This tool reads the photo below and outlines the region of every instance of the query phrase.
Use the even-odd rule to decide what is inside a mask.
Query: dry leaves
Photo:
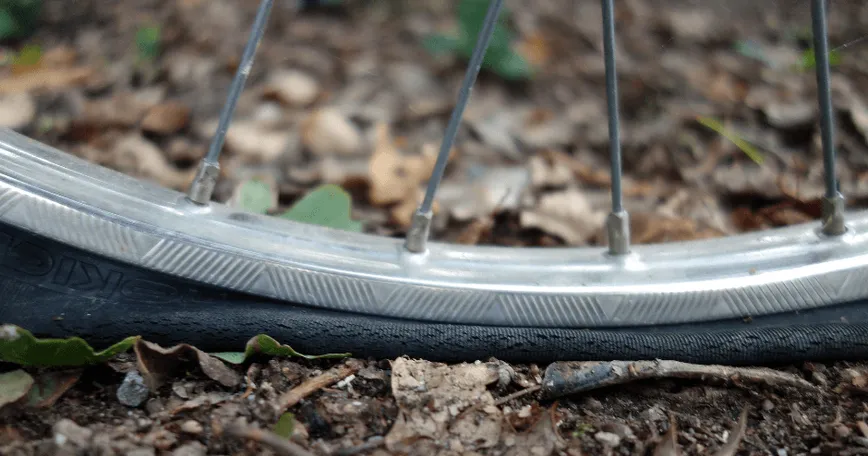
[[[492,447],[500,441],[502,429],[502,412],[495,404],[493,396],[487,391],[486,386],[498,381],[498,366],[494,363],[484,363],[449,365],[401,357],[392,362],[392,390],[400,411],[398,417],[386,437],[386,446],[390,451],[417,454],[431,454],[435,448],[445,448],[458,453]]]
[[[581,190],[573,188],[566,190],[545,194],[540,197],[536,205],[531,209],[525,210],[520,213],[520,225],[524,228],[537,228],[551,234],[559,236],[569,245],[584,245],[600,228],[606,219],[606,212],[595,208]]]
[[[240,375],[226,365],[220,360],[188,344],[181,344],[168,348],[163,348],[156,344],[139,339],[133,346],[137,361],[137,367],[149,389],[154,393],[169,378],[177,373],[179,369],[192,363],[197,364],[205,375],[225,386],[237,386],[241,381]]]
[[[393,220],[402,227],[409,227],[412,215],[424,194],[420,186],[427,181],[434,167],[437,157],[437,147],[431,144],[425,146],[420,155],[404,155],[398,149],[391,135],[388,125],[381,123],[375,127],[375,143],[373,152],[368,165],[368,175],[370,180],[369,201],[376,206],[391,206],[390,212]],[[435,213],[439,207],[435,204]],[[454,151],[450,158],[454,156]]]
[[[337,155],[342,157],[357,155],[363,152],[363,142],[361,134],[353,123],[337,108],[323,108],[316,111],[303,121],[300,127],[302,144],[315,155],[320,156]]]

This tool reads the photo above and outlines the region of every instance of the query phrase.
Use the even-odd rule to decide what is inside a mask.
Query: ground
[[[815,82],[809,63],[810,25],[808,3],[794,0],[716,2],[629,0],[616,2],[626,208],[631,211],[634,242],[646,243],[720,236],[817,219],[823,187]],[[463,73],[462,58],[451,53],[433,54],[422,45],[431,34],[456,34],[455,2],[347,1],[342,6],[299,10],[294,2],[278,1],[227,140],[216,199],[238,205],[240,185],[254,178],[268,183],[272,193],[271,211],[283,210],[319,183],[337,183],[352,193],[355,216],[369,233],[402,236],[430,169]],[[1,47],[0,124],[107,167],[183,191],[206,149],[258,2],[208,0],[99,2],[50,0],[33,37]],[[598,245],[605,242],[601,228],[609,206],[608,150],[599,4],[594,1],[509,1],[515,51],[536,68],[530,81],[509,81],[495,71],[482,72],[440,194],[433,236],[441,241],[518,246]],[[868,452],[860,365],[833,363],[776,367],[812,381],[816,389],[712,383],[699,380],[648,380],[561,398],[555,403],[534,393],[500,404],[497,399],[537,383],[546,366],[513,366],[518,375],[508,384],[473,390],[493,401],[482,415],[503,417],[498,439],[475,444],[483,454],[601,453],[607,441],[613,454],[652,453],[674,418],[678,444],[690,455],[720,448],[745,406],[750,406],[741,454],[840,454]],[[121,405],[116,396],[129,362],[89,368],[51,407],[35,409],[6,406],[0,412],[0,453],[55,453],[58,435],[78,434],[93,451],[124,451],[237,454],[265,448],[222,431],[238,417],[271,429],[279,416],[265,404],[309,378],[345,362],[271,359],[238,368],[239,373],[256,372],[255,390],[243,398],[244,386],[224,386],[194,371],[171,379],[138,408]],[[371,453],[400,450],[394,442],[399,415],[419,405],[394,389],[393,360],[354,360],[362,364],[349,384],[326,386],[290,409],[299,424],[293,439],[316,454],[328,454],[378,436],[393,436]],[[863,42],[868,9],[857,1],[832,1],[829,21],[841,188],[854,208],[868,205],[868,109],[862,96],[868,88],[868,47]],[[534,441],[546,424],[565,441],[555,446],[522,450],[513,440]],[[749,142],[764,159],[758,165],[733,139]],[[204,396],[216,402],[180,406]],[[435,441],[448,446],[451,428]]]

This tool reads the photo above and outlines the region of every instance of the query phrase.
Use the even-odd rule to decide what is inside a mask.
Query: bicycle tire
[[[847,234],[825,238],[814,223],[719,239],[674,244],[635,246],[630,256],[609,258],[603,249],[512,249],[431,243],[426,254],[406,254],[399,240],[345,232],[237,211],[217,203],[205,208],[188,202],[182,194],[95,165],[8,130],[0,130],[0,283],[6,299],[0,305],[0,322],[17,324],[45,337],[81,336],[95,344],[106,344],[133,333],[160,343],[188,342],[208,350],[238,350],[249,337],[264,332],[306,353],[350,352],[357,356],[391,357],[405,355],[444,360],[466,360],[495,356],[504,360],[541,362],[559,359],[666,359],[733,364],[864,358],[868,353],[868,215],[849,213]]]

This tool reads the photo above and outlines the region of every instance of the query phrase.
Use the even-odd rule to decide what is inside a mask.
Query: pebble
[[[621,441],[621,437],[614,433],[601,431],[595,434],[594,437],[597,441],[606,446],[611,447],[615,447],[619,446]]]
[[[284,104],[295,107],[304,107],[314,102],[319,95],[320,91],[320,86],[317,80],[308,74],[304,72],[296,70],[279,70],[271,74],[266,90],[266,93],[274,96]]]
[[[349,156],[358,154],[362,148],[362,136],[356,127],[345,115],[335,108],[324,108],[315,112],[304,121],[301,128],[303,145],[315,155],[322,156],[328,155]]]
[[[190,420],[183,422],[180,428],[182,432],[193,435],[200,435],[203,431],[203,426],[198,422],[194,420]]]
[[[54,442],[59,448],[69,444],[82,449],[88,448],[93,434],[91,430],[80,426],[70,419],[63,418],[53,425],[54,438]]]
[[[117,392],[117,399],[123,404],[130,407],[137,407],[143,403],[148,397],[149,391],[141,375],[136,371],[129,371],[126,375]]]
[[[771,411],[775,407],[772,401],[768,399],[765,399],[762,404],[762,409],[766,411]]]

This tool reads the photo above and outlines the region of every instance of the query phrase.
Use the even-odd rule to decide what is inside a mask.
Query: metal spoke
[[[407,250],[414,253],[421,253],[425,251],[430,231],[430,227],[433,216],[432,208],[435,196],[445,171],[446,165],[466,107],[469,101],[472,89],[482,65],[484,57],[490,41],[503,5],[504,0],[491,0],[483,24],[469,62],[458,96],[455,108],[453,110],[443,138],[437,159],[425,193],[423,201],[413,217],[404,245]]]
[[[604,54],[605,65],[607,105],[608,109],[608,123],[610,147],[611,187],[611,198],[612,210],[607,219],[607,229],[609,249],[609,253],[613,255],[621,255],[629,253],[630,247],[629,214],[623,209],[622,180],[622,173],[617,76],[615,57],[615,37],[613,0],[601,0],[602,8]]]
[[[201,205],[206,205],[210,202],[219,174],[219,157],[239,98],[251,70],[256,52],[264,34],[268,18],[275,0],[262,0],[258,9],[248,41],[245,46],[237,71],[231,84],[227,98],[220,115],[217,129],[213,137],[207,153],[201,162],[188,192],[188,200]]]
[[[830,67],[828,49],[828,34],[826,16],[826,0],[812,0],[811,5],[813,42],[820,114],[820,120],[824,170],[825,195],[822,206],[822,232],[827,235],[842,235],[846,230],[843,213],[844,209],[844,198],[838,189],[835,167],[834,114],[831,98],[830,79]]]

